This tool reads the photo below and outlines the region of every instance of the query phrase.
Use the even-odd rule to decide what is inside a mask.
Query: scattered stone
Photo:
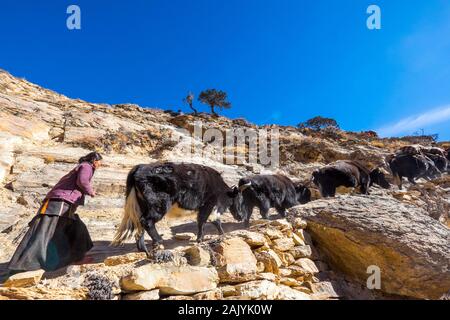
[[[169,300],[179,301],[190,300],[194,300],[193,296],[188,296],[179,295],[175,296],[170,296],[163,299],[161,300],[167,300],[171,301]]]
[[[261,273],[265,271],[265,266],[263,262],[262,261],[258,261],[257,264],[257,272],[260,273]]]
[[[269,225],[270,222],[268,220],[260,219],[256,219],[251,221],[250,220],[251,229],[259,228],[265,226]]]
[[[225,297],[236,296],[237,292],[235,286],[230,285],[226,285],[219,288],[222,292],[223,297]]]
[[[253,300],[259,299],[268,300],[275,300],[277,296],[279,291],[277,286],[275,283],[265,280],[259,280],[250,282],[240,284],[235,287],[238,295],[241,296],[246,296]]]
[[[270,249],[269,250],[260,252],[256,254],[256,257],[258,261],[264,264],[264,271],[266,272],[270,272],[275,274],[279,274],[279,268],[283,265],[282,261],[275,251],[274,251]]]
[[[311,246],[307,245],[302,245],[304,246],[297,246],[295,247],[291,250],[289,252],[295,259],[304,258],[311,258],[312,254],[312,251]]]
[[[22,288],[14,287],[0,287],[0,297],[3,297],[4,299],[17,300],[87,300],[87,289],[85,288],[76,289],[68,288],[52,288],[52,289],[33,287]]]
[[[267,280],[272,282],[276,282],[278,278],[275,274],[271,273],[263,273],[265,272],[258,274],[257,280]]]
[[[304,272],[304,274],[310,274],[315,275],[313,274],[319,273],[319,270],[315,264],[311,259],[307,258],[301,258],[295,261],[295,265],[299,266]]]
[[[209,265],[211,261],[211,257],[209,251],[208,251],[200,246],[197,245],[195,246],[190,247],[184,251],[186,257],[189,264],[195,266],[200,266],[205,267]]]
[[[305,242],[304,241],[301,237],[294,233],[292,236],[293,241],[296,246],[305,246]]]
[[[312,290],[309,288],[302,286],[297,286],[292,288],[296,290],[310,295],[313,294]]]
[[[195,239],[196,238],[195,234],[191,233],[177,233],[179,234],[175,234],[174,238],[177,240],[184,241],[190,241]]]
[[[297,280],[293,278],[292,278],[285,277],[280,279],[280,283],[287,286],[292,287],[300,287],[302,284],[302,282]]]
[[[312,298],[307,294],[301,291],[299,291],[284,285],[280,285],[279,287],[278,285],[278,293],[276,297],[277,300],[312,300]]]
[[[291,222],[294,229],[306,229],[307,225],[307,222],[301,218],[297,217],[296,217],[292,219],[291,218]]]
[[[295,244],[292,238],[281,238],[273,240],[273,249],[283,252],[288,251],[294,248],[295,246]]]
[[[281,252],[277,254],[280,258],[282,262],[283,267],[287,267],[295,262],[295,259],[293,255],[287,252]]]
[[[42,277],[45,272],[44,270],[35,270],[37,271],[32,271],[20,273],[13,275],[7,279],[3,285],[4,287],[8,287],[23,288],[32,286],[38,284]]]
[[[324,282],[312,283],[311,285],[311,289],[314,295],[315,299],[326,300],[324,299],[337,298],[341,297],[335,292],[335,291],[331,282],[326,281]]]
[[[292,230],[292,225],[285,219],[277,219],[279,220],[274,220],[270,222],[270,225],[276,227],[281,231],[284,232],[288,230]]]
[[[221,290],[220,289],[217,289],[213,290],[196,294],[193,297],[194,300],[222,300],[223,298],[223,294]]]
[[[138,261],[145,260],[147,257],[145,253],[138,253],[134,252],[136,253],[131,253],[124,255],[107,257],[104,261],[105,266],[115,266],[125,264],[133,263]]]
[[[260,231],[265,235],[271,240],[279,239],[284,237],[283,233],[279,230],[273,227],[269,227]]]
[[[238,230],[231,233],[229,234],[232,236],[236,236],[240,237],[253,249],[263,246],[267,243],[267,241],[263,234],[256,232],[245,230]]]
[[[279,271],[278,275],[281,277],[293,277],[293,273],[294,273],[290,268],[294,267],[291,265],[288,270],[288,268],[280,268]]]
[[[245,296],[230,296],[225,298],[223,299],[225,300],[241,301],[239,300],[243,301],[247,301],[252,300],[251,297]]]

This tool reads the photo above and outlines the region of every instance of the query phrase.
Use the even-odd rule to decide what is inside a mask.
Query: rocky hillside
[[[0,209],[0,281],[6,281],[0,289],[0,299],[238,299],[316,299],[439,298],[450,289],[450,249],[448,216],[450,209],[450,179],[449,175],[432,182],[421,181],[417,186],[407,185],[406,191],[374,189],[371,196],[362,197],[347,189],[335,199],[323,200],[313,191],[315,201],[307,205],[292,209],[289,221],[278,219],[274,212],[269,222],[259,221],[255,213],[251,231],[246,231],[227,214],[224,220],[226,237],[217,237],[214,228],[207,228],[207,242],[202,245],[194,245],[195,217],[167,217],[157,226],[165,241],[165,249],[151,261],[135,251],[133,242],[118,248],[108,247],[120,219],[124,202],[125,179],[129,169],[136,164],[158,161],[188,161],[207,165],[219,170],[229,185],[236,184],[240,177],[253,173],[279,173],[307,182],[313,170],[325,164],[341,159],[357,159],[372,167],[383,165],[385,156],[409,142],[398,139],[380,139],[371,133],[331,132],[312,132],[291,127],[258,127],[242,119],[233,120],[201,114],[196,117],[128,104],[118,105],[96,104],[66,97],[0,71]],[[53,273],[36,272],[19,275],[7,281],[1,274],[43,198],[51,186],[77,163],[78,158],[95,149],[104,155],[104,167],[96,173],[94,185],[98,195],[78,211],[90,230],[95,246],[81,264]],[[280,129],[280,166],[275,170],[243,161],[234,165],[227,165],[217,156],[212,144],[192,137],[194,125],[200,120],[204,128],[215,128],[221,131],[232,129]],[[367,267],[377,265],[382,269],[381,290],[366,289]],[[194,145],[203,151],[203,156],[188,156],[185,150]],[[236,155],[245,155],[248,149],[235,147]]]

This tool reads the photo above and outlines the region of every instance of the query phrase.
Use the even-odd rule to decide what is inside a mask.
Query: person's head
[[[79,159],[79,163],[87,162],[92,164],[93,165],[95,169],[99,168],[101,164],[102,157],[99,153],[95,152],[92,152],[81,158]]]

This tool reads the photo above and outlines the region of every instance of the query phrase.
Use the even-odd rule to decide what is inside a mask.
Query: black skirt
[[[9,263],[8,268],[11,272],[16,272],[31,271],[41,269],[48,271],[53,271],[69,265],[82,259],[85,255],[93,246],[93,244],[86,226],[74,211],[70,204],[61,201],[51,200],[40,208],[38,213],[29,224],[29,229],[19,245]]]

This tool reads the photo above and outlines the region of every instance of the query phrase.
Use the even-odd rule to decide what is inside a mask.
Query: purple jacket
[[[85,201],[85,194],[92,196],[94,193],[93,189],[91,185],[91,180],[95,171],[93,165],[87,162],[84,162],[80,164],[61,179],[50,191],[47,195],[45,199],[57,199],[64,200],[77,206],[80,205],[84,205]]]

